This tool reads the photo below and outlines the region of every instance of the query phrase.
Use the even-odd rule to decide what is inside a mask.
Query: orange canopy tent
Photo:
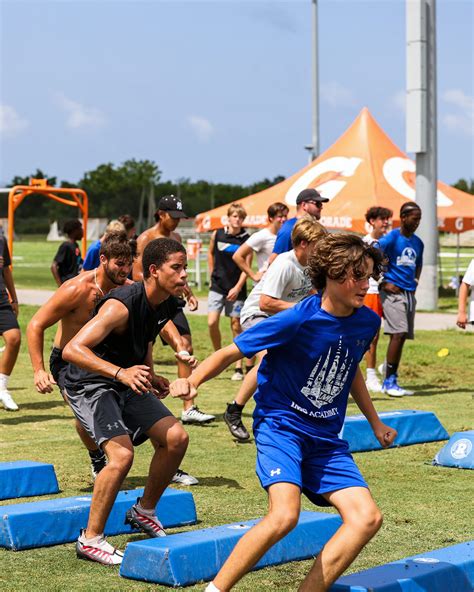
[[[247,211],[246,226],[259,227],[266,225],[266,210],[271,203],[282,201],[290,205],[290,216],[294,214],[296,197],[301,190],[308,187],[315,188],[331,201],[324,204],[321,221],[324,226],[363,233],[367,231],[364,214],[370,206],[386,206],[394,211],[393,221],[395,226],[399,225],[398,213],[401,205],[408,200],[415,200],[415,163],[393,143],[365,107],[350,127],[331,147],[304,168],[282,182],[265,190],[247,197],[239,201]],[[474,196],[438,181],[437,204],[439,230],[458,233],[474,228]],[[199,232],[209,231],[226,225],[227,204],[196,216],[196,225]]]

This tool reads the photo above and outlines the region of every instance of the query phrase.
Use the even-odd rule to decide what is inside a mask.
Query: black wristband
[[[114,380],[116,380],[119,373],[122,369],[122,367],[120,367],[116,372],[114,376]]]

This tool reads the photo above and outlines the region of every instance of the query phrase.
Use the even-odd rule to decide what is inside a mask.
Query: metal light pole
[[[436,0],[406,0],[407,48],[407,151],[416,153],[416,201],[422,210],[422,219],[417,233],[424,242],[424,258],[423,271],[417,293],[418,307],[427,310],[435,310],[437,306],[438,292],[437,269],[438,240],[437,209],[437,130],[436,61],[436,13],[435,8]]]
[[[318,45],[318,0],[312,0],[312,75],[312,143],[307,145],[303,148],[308,151],[308,159],[310,164],[319,154],[319,98]]]

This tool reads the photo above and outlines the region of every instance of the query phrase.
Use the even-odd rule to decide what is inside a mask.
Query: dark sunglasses
[[[322,208],[323,204],[323,202],[314,200],[306,200],[306,203],[310,203],[317,206],[318,208]]]

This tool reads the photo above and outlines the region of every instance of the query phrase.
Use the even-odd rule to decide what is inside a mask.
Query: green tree
[[[460,190],[474,195],[474,179],[471,179],[469,183],[465,178],[461,178],[452,186]]]

